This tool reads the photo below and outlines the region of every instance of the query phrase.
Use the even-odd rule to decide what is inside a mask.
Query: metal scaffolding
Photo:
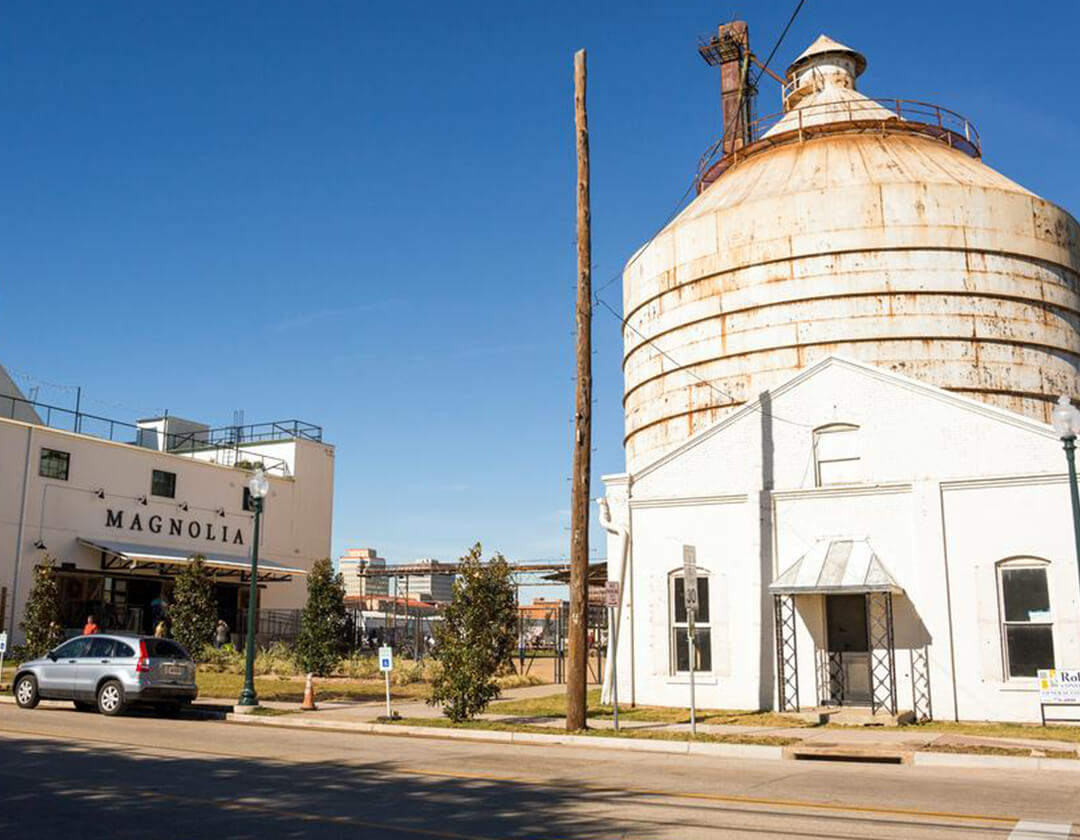
[[[875,713],[882,709],[887,709],[894,716],[897,712],[895,654],[892,592],[866,592],[868,629],[868,643],[870,659],[871,698],[871,712]]]
[[[799,701],[798,664],[796,637],[796,614],[793,595],[778,595],[774,597],[775,613],[775,629],[777,664],[779,710],[783,712],[788,711],[800,711]]]

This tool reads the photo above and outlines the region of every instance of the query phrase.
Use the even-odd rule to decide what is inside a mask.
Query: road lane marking
[[[948,819],[952,821],[1016,825],[1019,817],[970,814],[960,812],[932,811],[910,808],[850,805],[810,801],[700,792],[675,791],[646,788],[622,788],[582,782],[568,783],[552,780],[479,773],[466,773],[419,768],[400,767],[393,770],[403,774],[554,787],[566,787],[594,793],[625,794],[682,799],[690,799],[722,803],[793,808],[818,811],[859,813],[880,816],[909,817],[929,819]],[[82,735],[66,735],[28,730],[0,733],[0,737],[16,738],[22,734],[67,741],[71,739],[132,747],[149,752],[154,751],[197,754],[233,759],[259,760],[280,763],[288,762],[259,755],[240,754],[185,747],[157,746],[143,742],[120,741],[114,738],[92,738]],[[1036,835],[1030,840],[1057,840],[1062,834],[1045,836]]]
[[[1058,840],[1071,837],[1072,831],[1072,824],[1039,822],[1031,820],[1020,820],[1009,836],[1009,840]]]
[[[1018,817],[968,814],[960,812],[934,811],[907,808],[849,805],[808,801],[697,792],[673,791],[644,788],[623,788],[591,784],[586,782],[568,784],[555,781],[535,780],[519,777],[510,777],[491,774],[471,774],[415,768],[397,768],[396,772],[418,775],[559,787],[566,787],[598,793],[627,793],[647,796],[715,801],[722,803],[776,806],[836,812],[866,813],[881,816],[894,816],[948,819],[963,822],[982,822],[1012,824],[1017,822]]]

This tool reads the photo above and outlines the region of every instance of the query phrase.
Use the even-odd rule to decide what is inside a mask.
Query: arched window
[[[1034,678],[1039,670],[1055,668],[1053,633],[1053,618],[1048,578],[1049,562],[1033,557],[1018,557],[997,563],[1000,619],[1007,678]]]
[[[859,427],[851,424],[835,423],[814,429],[813,436],[816,486],[822,486],[859,483],[862,479],[861,464],[858,443]]]
[[[688,629],[688,615],[685,603],[685,579],[681,568],[669,575],[669,614],[671,618],[670,628],[671,674],[688,673],[690,668]],[[695,672],[712,672],[712,641],[709,596],[710,592],[708,572],[699,567],[697,571],[697,584],[698,606],[695,616]]]

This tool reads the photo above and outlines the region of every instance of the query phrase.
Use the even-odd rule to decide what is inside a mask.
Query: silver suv
[[[189,654],[175,641],[156,637],[108,634],[94,634],[74,638],[60,645],[41,658],[20,665],[12,685],[17,706],[32,710],[41,699],[72,700],[77,708],[84,711],[96,710],[106,715],[117,715],[130,705],[152,704],[169,714],[175,714],[196,698],[195,665]]]

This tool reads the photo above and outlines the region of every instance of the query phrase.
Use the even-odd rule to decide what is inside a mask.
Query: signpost
[[[1080,706],[1080,670],[1062,670],[1051,669],[1037,671],[1039,684],[1040,702],[1042,725],[1046,726],[1045,707],[1050,706]],[[1069,722],[1075,722],[1078,718],[1058,718],[1051,722],[1058,720]]]
[[[695,689],[696,642],[695,625],[695,616],[698,606],[696,559],[696,547],[691,545],[683,545],[684,603],[687,615],[687,628],[689,667],[690,705],[690,721],[692,738],[696,736],[696,712]]]
[[[608,633],[609,650],[608,654],[611,658],[612,698],[613,708],[613,724],[615,731],[619,731],[619,713],[617,689],[618,685],[617,670],[618,612],[621,590],[621,582],[608,580],[605,585],[605,605],[609,610]]]
[[[378,651],[379,663],[379,668],[384,674],[385,679],[386,703],[386,716],[389,721],[392,717],[390,694],[390,675],[393,665],[392,648],[389,646],[381,646]]]

